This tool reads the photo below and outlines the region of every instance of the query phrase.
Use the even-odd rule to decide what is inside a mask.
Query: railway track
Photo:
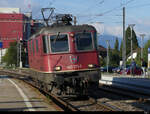
[[[130,90],[123,88],[116,87],[105,85],[104,84],[102,88],[102,86],[98,88],[101,90],[109,93],[110,93],[120,96],[124,97],[122,98],[127,98],[132,100],[129,100],[125,103],[130,104],[136,104],[137,107],[142,109],[144,112],[144,113],[148,113],[150,110],[150,96],[148,95],[146,95],[142,93]]]
[[[50,93],[46,90],[41,89],[40,86],[39,86],[32,81],[34,80],[31,80],[29,75],[25,73],[24,73],[20,70],[7,70],[1,69],[0,71],[0,75],[7,75],[12,77],[23,81],[40,90],[43,94],[47,96],[52,100],[65,111],[88,111],[86,110],[91,111],[121,111],[120,109],[116,107],[106,103],[101,102],[97,102],[95,99],[91,100],[90,98],[86,100],[83,102],[79,100],[77,102],[73,102],[72,100],[67,99],[67,100],[62,97],[59,97],[55,95]],[[90,110],[89,105],[93,106],[92,107]],[[87,105],[85,107],[85,101]]]
[[[20,72],[22,71],[16,72],[9,70],[10,71],[6,70],[2,70],[1,68],[0,72],[0,75],[7,75],[12,77],[13,78],[21,80],[36,88],[45,95],[47,96],[60,107],[65,111],[80,111],[78,109],[74,107],[70,104],[66,102],[52,94],[51,94],[46,91],[42,90],[39,86],[33,84],[35,83],[31,81],[29,77],[30,76],[23,73]]]
[[[67,100],[68,102],[77,108],[81,111],[123,111],[117,107],[104,102],[100,102],[95,99],[94,99],[90,97],[88,98],[90,99],[84,100],[86,99],[82,100]]]
[[[127,97],[137,100],[139,102],[149,102],[150,104],[150,99],[149,95],[135,91],[134,91],[127,89],[119,87],[106,85],[104,84],[102,84],[99,88],[99,89],[110,93],[110,92],[115,94]]]

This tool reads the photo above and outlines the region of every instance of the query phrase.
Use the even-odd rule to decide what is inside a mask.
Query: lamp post
[[[109,40],[106,40],[107,46],[107,72],[108,74],[108,70],[109,60]]]
[[[131,34],[130,38],[131,42],[131,61],[133,61],[133,44],[132,40],[133,34],[132,36],[133,27],[136,25],[134,24],[129,24],[129,26],[131,29]]]
[[[140,34],[141,40],[141,59],[143,59],[143,42],[145,34]],[[141,64],[142,66],[142,62],[141,60]]]
[[[20,62],[19,61],[20,64],[20,68],[22,68],[22,64],[21,55],[21,48],[22,44],[20,40],[19,44],[20,48],[19,47],[20,51],[19,49],[20,53],[20,60],[19,58]]]

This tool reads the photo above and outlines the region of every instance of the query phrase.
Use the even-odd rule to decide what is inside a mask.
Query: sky
[[[37,19],[41,18],[41,8],[54,7],[55,9],[55,13],[64,13],[71,14],[77,17],[77,24],[91,24],[95,26],[100,34],[101,35],[107,34],[119,37],[123,38],[122,37],[122,21],[123,17],[122,14],[123,10],[122,12],[123,7],[125,7],[125,18],[126,28],[127,28],[129,24],[135,24],[134,30],[136,33],[138,37],[139,37],[142,32],[142,34],[146,34],[145,38],[149,39],[150,37],[150,12],[149,14],[150,8],[150,0],[0,0],[0,7],[4,7],[21,8],[21,12],[23,13],[32,11],[33,19]]]

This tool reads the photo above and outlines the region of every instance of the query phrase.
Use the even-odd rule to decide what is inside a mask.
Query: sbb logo
[[[70,61],[74,64],[76,64],[78,61],[78,56],[74,55],[71,55],[70,57]]]

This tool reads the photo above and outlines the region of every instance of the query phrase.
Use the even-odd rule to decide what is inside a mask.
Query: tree
[[[126,40],[126,55],[129,55],[131,52],[131,37],[130,39],[131,35],[131,30],[129,26],[126,30],[125,36]],[[132,50],[138,49],[136,48],[139,48],[137,37],[135,32],[134,31],[133,29],[132,31],[132,47],[133,45]],[[123,40],[122,40],[120,48],[120,57],[122,57],[123,45]]]
[[[119,66],[120,59],[119,54],[119,53],[113,50],[111,53],[110,59],[110,63],[111,65],[117,67],[115,66]]]
[[[2,62],[7,64],[5,65],[7,66],[12,66],[14,64],[16,67],[17,63],[17,42],[12,42],[11,41],[10,46],[7,50],[6,53],[2,58]]]
[[[118,48],[120,46],[116,46],[120,44],[119,43],[117,44],[118,41],[116,37],[116,40],[115,45],[116,49],[111,49],[110,44],[109,47],[109,66],[115,66],[115,67],[119,65],[120,60]]]
[[[131,30],[129,26],[126,31],[126,55],[130,54],[131,50]],[[138,48],[139,47],[137,37],[135,32],[134,31],[133,29],[132,32],[132,47],[133,45],[132,49],[134,50]]]
[[[12,42],[11,41],[10,46],[7,50],[6,53],[2,58],[2,62],[7,64],[5,65],[8,66],[12,67],[13,65],[17,66],[17,42]],[[24,47],[22,47],[21,53],[21,57],[23,65],[25,64],[26,59],[26,55],[24,51]]]
[[[100,66],[105,66],[106,64],[106,63],[105,59],[101,56],[99,56],[100,58]]]
[[[147,63],[148,59],[148,48],[150,48],[150,40],[148,40],[146,44],[144,46],[143,53],[143,57],[144,61],[146,61]]]
[[[119,42],[117,37],[116,39],[114,49],[112,52],[112,56],[111,59],[112,57],[112,62],[114,66],[118,66],[120,62],[119,48]]]
[[[119,42],[117,36],[116,39],[114,46],[115,44],[114,49],[114,50],[118,52],[119,50]]]
[[[120,52],[119,55],[121,59],[122,57],[122,53],[123,43],[123,39],[121,42],[120,48]]]

